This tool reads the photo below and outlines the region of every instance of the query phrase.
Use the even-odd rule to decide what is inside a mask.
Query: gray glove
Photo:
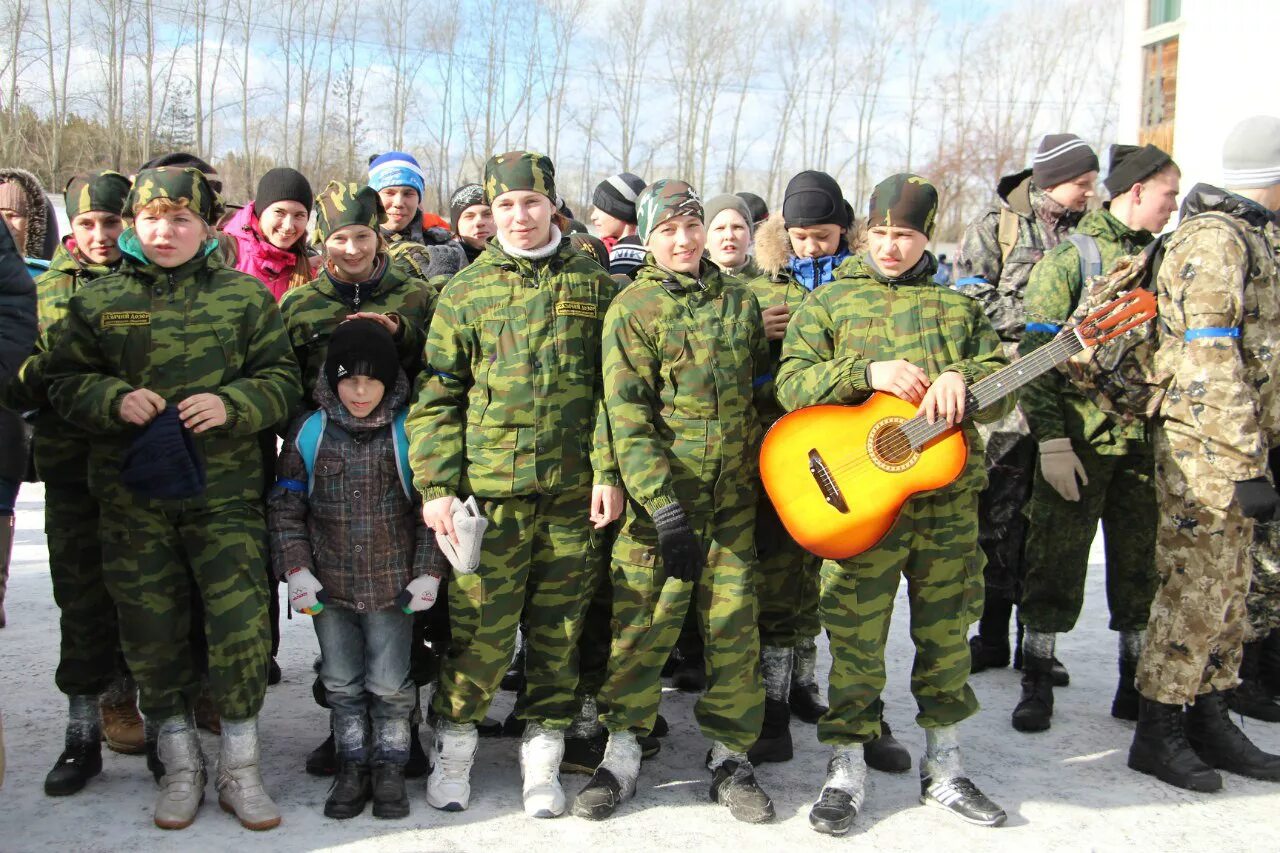
[[[487,529],[488,523],[472,495],[464,502],[454,498],[451,511],[455,530],[459,543],[456,547],[447,535],[436,533],[436,541],[441,551],[458,574],[473,574],[479,565],[483,533]]]
[[[1088,485],[1085,469],[1073,449],[1069,438],[1059,438],[1039,442],[1039,457],[1042,476],[1065,500],[1075,502],[1080,500],[1079,485]]]

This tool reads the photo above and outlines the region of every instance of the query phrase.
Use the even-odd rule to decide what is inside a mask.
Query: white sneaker
[[[432,742],[432,761],[433,769],[427,781],[427,801],[432,807],[447,811],[462,811],[468,807],[470,794],[470,775],[478,744],[478,734],[474,724],[466,723],[461,724],[439,721],[435,728],[435,735]]]
[[[194,725],[182,716],[161,721],[158,739],[158,755],[166,770],[160,782],[160,791],[154,811],[154,823],[160,829],[183,830],[193,822],[203,800],[207,779],[204,761]]]
[[[560,730],[550,730],[531,723],[527,728],[521,747],[520,760],[523,783],[523,798],[525,813],[532,817],[547,818],[558,817],[565,812],[566,800],[559,778],[559,768],[564,752],[564,732]]]

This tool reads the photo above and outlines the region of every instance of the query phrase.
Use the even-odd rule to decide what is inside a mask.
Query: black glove
[[[698,540],[689,526],[686,515],[678,503],[672,503],[657,510],[652,516],[656,525],[666,578],[686,582],[696,582],[705,564],[705,556]]]
[[[1256,521],[1269,522],[1275,520],[1277,507],[1280,507],[1280,494],[1264,476],[1235,483],[1235,498],[1243,515]]]

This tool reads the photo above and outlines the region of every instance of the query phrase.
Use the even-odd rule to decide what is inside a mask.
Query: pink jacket
[[[267,240],[263,234],[252,204],[248,203],[224,225],[223,234],[234,244],[226,247],[233,255],[235,269],[252,275],[261,281],[278,301],[289,288],[291,279],[298,261],[297,253],[278,248]]]

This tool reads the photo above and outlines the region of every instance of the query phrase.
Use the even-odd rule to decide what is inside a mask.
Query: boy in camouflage
[[[49,401],[45,374],[51,347],[63,330],[68,301],[81,287],[116,270],[122,257],[117,242],[124,225],[122,214],[131,183],[122,175],[108,170],[72,177],[64,194],[73,233],[59,246],[48,271],[37,280],[40,333],[34,354],[24,362],[18,375],[0,391],[4,405],[16,411],[35,411],[33,451],[37,474],[45,484],[45,517],[55,601],[61,610],[61,652],[55,682],[68,697],[70,709],[65,748],[45,782],[46,793],[57,796],[75,793],[101,768],[100,735],[114,751],[133,754],[144,750],[143,729],[135,698],[136,690],[121,653],[115,606],[104,583],[98,526],[99,504],[88,491],[88,434],[56,415]]]
[[[952,485],[911,499],[890,532],[874,549],[847,560],[824,562],[821,573],[820,616],[830,638],[833,663],[828,694],[830,709],[817,726],[820,740],[833,746],[826,784],[810,812],[810,824],[821,833],[841,835],[849,831],[865,797],[866,767],[862,746],[881,732],[879,698],[885,684],[884,651],[894,599],[902,576],[907,578],[915,656],[910,685],[919,707],[917,721],[927,732],[927,749],[920,762],[921,802],[950,810],[966,821],[991,826],[1003,824],[1006,815],[966,777],[961,765],[957,724],[975,713],[979,705],[968,683],[970,660],[964,633],[981,608],[983,559],[977,545],[977,496],[986,479],[977,430],[966,421],[963,428],[972,450],[965,469]],[[916,175],[897,174],[880,183],[871,196],[867,254],[849,257],[836,268],[834,280],[807,296],[787,328],[778,378],[778,401],[789,410],[812,404],[860,403],[876,390],[919,404],[922,416],[958,425],[965,418],[966,388],[1007,364],[997,337],[977,302],[932,282],[937,263],[926,249],[936,216],[937,192],[928,181]],[[1007,398],[974,414],[985,422],[1000,418],[1013,406]]]
[[[267,647],[262,458],[258,434],[282,421],[300,400],[297,368],[273,297],[255,278],[221,266],[208,225],[217,200],[205,177],[193,168],[165,167],[141,172],[124,206],[134,225],[119,237],[124,258],[119,271],[74,294],[46,370],[50,401],[61,416],[95,437],[89,453],[88,486],[99,502],[104,579],[119,612],[124,653],[139,686],[141,711],[159,724],[159,754],[165,768],[154,820],[159,828],[185,828],[195,819],[207,777],[191,711],[201,683],[189,649],[190,577],[198,584],[203,604],[212,692],[222,718],[222,747],[217,778],[219,801],[249,829],[268,829],[280,824],[280,813],[261,787],[256,720],[265,693]],[[124,459],[136,435],[172,405],[206,476],[203,490],[190,500],[153,497],[123,486]]]
[[[1140,715],[1128,759],[1129,767],[1176,786],[1197,791],[1219,790],[1223,783],[1217,769],[1270,781],[1280,781],[1280,757],[1260,751],[1231,721],[1225,693],[1236,687],[1247,620],[1246,605],[1254,522],[1274,520],[1280,499],[1268,475],[1268,449],[1280,442],[1280,366],[1273,354],[1280,350],[1280,272],[1267,235],[1276,211],[1280,210],[1280,118],[1261,116],[1242,121],[1229,134],[1222,154],[1227,190],[1198,183],[1184,199],[1181,224],[1168,240],[1155,283],[1160,317],[1155,367],[1169,382],[1154,422],[1153,441],[1160,508],[1155,562],[1160,577],[1138,670]]]
[[[426,280],[455,273],[468,264],[466,253],[443,227],[424,228],[422,206],[425,189],[425,174],[418,162],[410,153],[392,151],[379,155],[370,161],[368,183],[381,198],[386,215],[381,232],[387,243],[387,250],[392,260],[406,275]]]
[[[1156,510],[1153,461],[1145,422],[1118,423],[1070,385],[1062,374],[1053,370],[1025,385],[1019,403],[1038,446],[1039,459],[1029,504],[1024,583],[1018,615],[1024,627],[1022,697],[1012,715],[1014,729],[1031,732],[1049,729],[1053,710],[1053,663],[1056,633],[1072,630],[1081,611],[1090,547],[1101,520],[1105,534],[1107,589],[1111,629],[1119,633],[1119,682],[1110,713],[1120,719],[1137,720],[1138,702],[1134,679],[1156,580],[1154,565]],[[1110,270],[1120,257],[1138,254],[1164,227],[1177,206],[1180,172],[1168,155],[1155,146],[1113,146],[1106,185],[1112,196],[1106,207],[1087,213],[1071,236],[1047,253],[1033,269],[1025,293],[1026,328],[1018,352],[1023,357],[1051,341],[1075,309],[1085,285],[1082,253],[1096,258],[1094,274]]]
[[[603,402],[600,344],[601,320],[616,288],[597,263],[572,249],[561,229],[568,224],[554,213],[554,167],[546,156],[517,150],[490,158],[485,169],[485,194],[493,210],[498,233],[479,258],[444,287],[425,346],[427,366],[408,423],[415,483],[424,500],[424,519],[436,532],[453,537],[453,498],[475,495],[489,521],[478,571],[453,577],[448,595],[454,639],[436,697],[435,768],[428,781],[427,800],[436,808],[459,811],[468,805],[477,731],[508,664],[522,611],[528,628],[526,660],[527,700],[519,714],[527,723],[521,753],[524,805],[530,816],[553,817],[563,813],[565,801],[558,774],[566,729],[577,713],[577,646],[586,607],[600,580],[599,531],[619,515],[622,497],[610,446]]]

